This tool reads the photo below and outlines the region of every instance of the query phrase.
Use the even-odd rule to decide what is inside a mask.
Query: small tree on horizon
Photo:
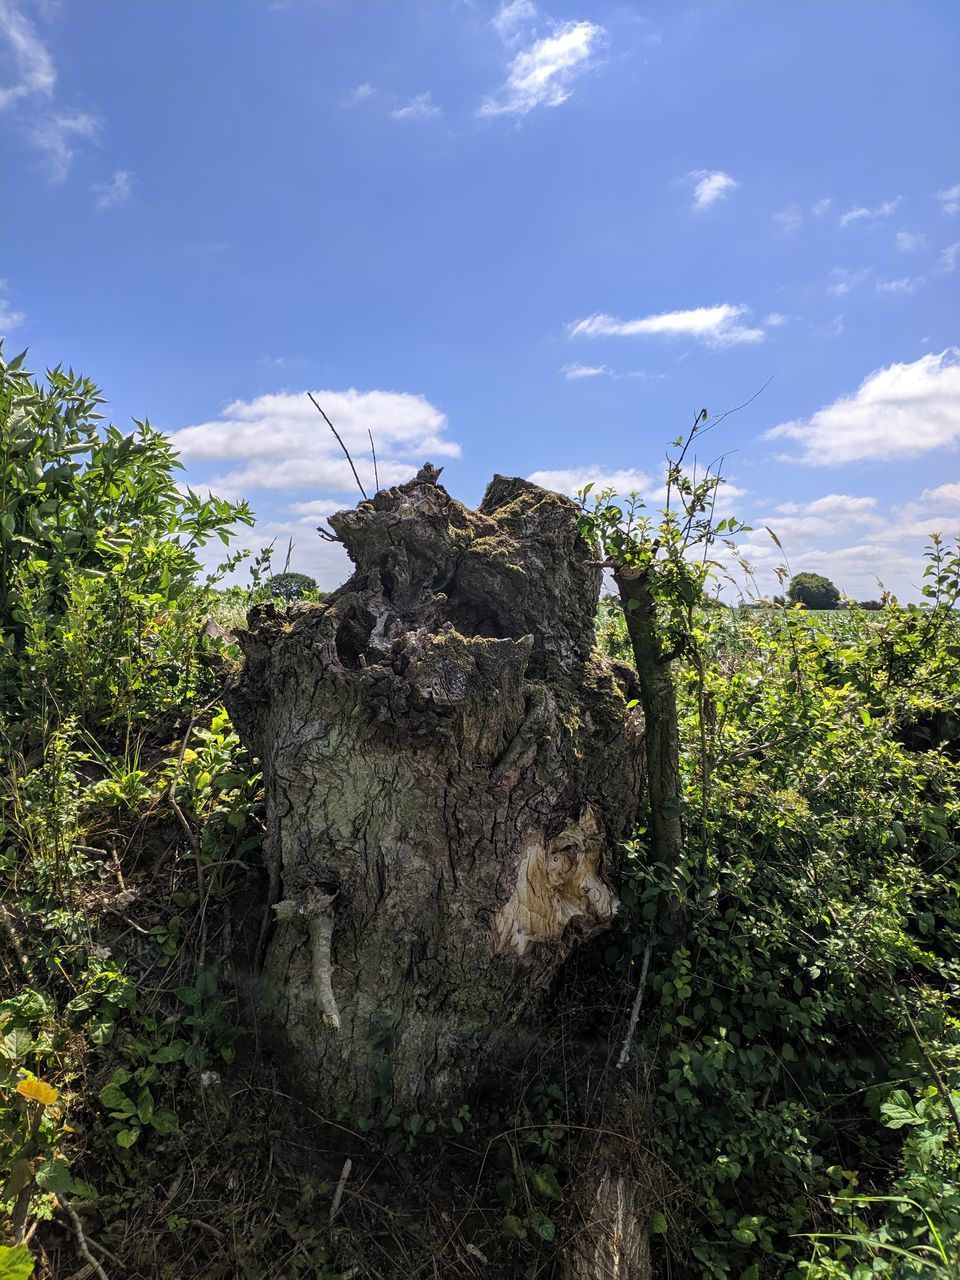
[[[827,577],[818,574],[805,572],[794,575],[789,584],[787,597],[791,604],[801,604],[810,610],[832,610],[838,607],[840,600],[840,591]]]

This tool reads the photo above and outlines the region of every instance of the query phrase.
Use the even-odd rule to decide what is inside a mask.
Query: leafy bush
[[[801,604],[807,608],[817,610],[831,610],[837,608],[840,600],[840,592],[832,582],[824,576],[813,573],[798,573],[790,581],[787,593],[788,600],[794,604]]]
[[[960,620],[953,609],[958,561],[934,545],[928,555],[929,608],[889,606],[877,615],[844,614],[841,629],[795,612],[703,611],[695,639],[701,661],[682,667],[680,689],[686,801],[685,856],[676,868],[652,861],[645,832],[637,840],[623,896],[628,929],[608,957],[629,972],[650,943],[651,1014],[643,1037],[665,1157],[689,1190],[687,1221],[663,1239],[683,1273],[718,1276],[862,1277],[957,1274],[960,1238],[957,1137],[932,1069],[960,1104],[960,1023],[949,1006],[960,986],[960,887],[957,876],[960,768],[943,749],[911,750],[904,731],[919,715],[960,702]],[[927,1270],[944,1244],[953,1270]]]
[[[202,674],[195,660],[207,592],[199,583],[198,550],[213,537],[226,542],[235,523],[253,523],[249,507],[181,489],[175,475],[181,467],[165,437],[142,421],[129,436],[102,424],[100,391],[90,380],[58,368],[48,371],[45,384],[34,383],[22,367],[24,354],[6,364],[0,347],[0,678],[9,692],[6,712],[23,725],[32,717],[55,722],[59,706],[82,724],[129,724],[191,702]]]

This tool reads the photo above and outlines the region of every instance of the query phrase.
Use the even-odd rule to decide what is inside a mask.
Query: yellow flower
[[[43,1105],[50,1105],[57,1101],[59,1091],[39,1079],[24,1079],[19,1082],[16,1087],[18,1093],[27,1098],[39,1102]]]

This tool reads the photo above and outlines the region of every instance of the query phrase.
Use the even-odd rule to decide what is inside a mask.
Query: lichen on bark
[[[257,999],[302,1091],[329,1106],[362,1109],[388,1089],[394,1106],[434,1111],[464,1097],[479,1078],[516,1058],[545,1017],[544,997],[577,941],[607,926],[616,911],[619,846],[634,826],[641,790],[643,751],[634,672],[603,657],[595,647],[593,622],[602,577],[595,550],[577,534],[577,510],[569,500],[520,479],[495,477],[476,512],[451,499],[428,465],[413,479],[333,517],[330,523],[356,565],[352,578],[323,603],[255,611],[241,640],[246,658],[228,697],[235,724],[262,762],[267,802],[267,856],[280,909],[273,924]]]

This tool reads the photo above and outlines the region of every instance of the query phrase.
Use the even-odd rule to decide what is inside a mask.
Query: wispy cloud
[[[960,212],[960,183],[937,192],[937,198],[941,204],[941,209],[944,214],[950,215],[954,215]]]
[[[133,172],[128,170],[119,169],[114,171],[110,179],[105,182],[95,185],[93,189],[97,194],[96,207],[100,209],[107,209],[126,202],[132,194],[135,183],[135,176]]]
[[[720,347],[762,341],[765,335],[763,329],[746,326],[739,322],[748,314],[747,306],[726,303],[708,307],[661,313],[637,319],[623,321],[609,315],[598,313],[570,325],[567,330],[570,337],[618,336],[622,337],[659,335],[694,338],[712,346]]]
[[[491,23],[499,36],[505,43],[512,44],[519,40],[537,20],[538,10],[531,0],[506,0],[500,6]]]
[[[69,109],[58,110],[52,103],[56,81],[56,69],[46,46],[14,0],[0,0],[0,56],[6,48],[13,71],[13,79],[0,87],[0,110],[11,109],[16,111],[23,136],[44,155],[51,180],[60,181],[66,177],[79,141],[93,139],[99,127],[96,117],[88,112]]]
[[[563,366],[561,371],[567,380],[590,378],[604,375],[613,376],[614,371],[606,365],[586,365],[579,362],[574,362]]]
[[[895,279],[886,279],[878,280],[875,285],[875,293],[880,294],[902,294],[914,292],[925,284],[925,277],[921,276],[903,277]]]
[[[864,282],[872,273],[872,267],[854,269],[837,267],[830,270],[827,292],[834,297],[840,297],[848,294],[851,290]]]
[[[831,207],[832,201],[830,197],[823,197],[814,204],[811,209],[811,215],[818,218],[825,215]]]
[[[774,214],[773,217],[775,222],[784,233],[791,234],[799,230],[804,221],[803,214],[799,207],[793,204]]]
[[[770,312],[764,319],[763,324],[768,327],[780,327],[789,322],[790,316],[777,312]]]
[[[718,202],[727,198],[739,184],[733,177],[726,172],[698,169],[688,175],[695,183],[693,194],[694,207],[700,209],[709,207]]]
[[[433,118],[441,115],[441,108],[433,103],[430,92],[426,92],[417,96],[404,106],[391,111],[392,118],[400,120]]]
[[[946,274],[952,274],[956,268],[957,264],[960,259],[960,240],[948,246],[941,251],[938,262],[938,268],[941,273]]]
[[[927,238],[923,233],[919,233],[906,230],[903,230],[896,233],[896,245],[898,250],[902,252],[914,252],[924,247],[927,242]]]
[[[0,111],[21,99],[34,95],[52,97],[56,79],[56,71],[49,53],[32,25],[10,0],[0,0],[0,40],[8,49],[13,67],[13,81],[0,87]]]
[[[331,433],[324,426],[305,392],[284,392],[228,403],[218,418],[171,433],[171,441],[186,461],[219,461],[236,465],[210,482],[214,491],[241,494],[257,489],[286,490],[321,489],[333,492],[349,492],[356,487],[350,468]],[[376,444],[381,484],[392,484],[411,478],[420,463],[429,458],[460,456],[460,446],[447,437],[447,417],[423,396],[378,390],[363,392],[352,389],[344,391],[322,390],[314,393],[350,450],[366,486],[373,487],[373,468],[369,460],[369,428]]]
[[[497,92],[484,100],[477,113],[482,117],[509,115],[524,116],[538,107],[557,107],[570,98],[575,80],[589,69],[604,35],[603,28],[589,21],[564,23],[554,28],[553,32],[516,53],[509,65],[505,82]],[[516,4],[507,9],[517,9]]]
[[[6,296],[0,296],[0,338],[5,337],[22,324],[26,317],[22,311],[15,310]],[[0,295],[5,295],[7,288],[7,282],[0,279]]]
[[[101,127],[97,118],[86,112],[68,111],[41,116],[28,129],[28,136],[33,143],[46,157],[48,172],[53,181],[63,181],[67,176],[77,150],[77,141],[89,141],[96,137]]]
[[[895,198],[871,207],[861,206],[851,208],[839,217],[839,224],[842,229],[858,222],[873,221],[890,216],[899,208],[902,202],[902,197],[898,196]]]
[[[365,82],[354,87],[347,95],[345,100],[348,105],[356,105],[368,99],[374,95],[376,91],[372,84]]]
[[[803,450],[796,460],[812,465],[832,465],[867,460],[914,456],[954,443],[960,436],[960,350],[950,347],[941,353],[926,355],[911,363],[896,363],[870,373],[853,394],[843,396],[806,419],[784,422],[766,433],[766,438],[795,440]]]

